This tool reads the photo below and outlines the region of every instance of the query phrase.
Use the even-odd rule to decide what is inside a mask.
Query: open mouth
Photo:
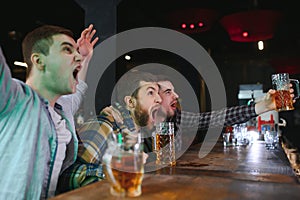
[[[152,118],[154,122],[157,116],[158,110],[158,108],[153,110],[152,111],[151,115],[152,113]]]
[[[175,101],[170,105],[173,110],[175,110],[177,107],[177,101]]]
[[[78,67],[74,69],[73,73],[73,77],[75,80],[79,80],[76,78],[79,76],[77,76],[80,70],[80,68]]]

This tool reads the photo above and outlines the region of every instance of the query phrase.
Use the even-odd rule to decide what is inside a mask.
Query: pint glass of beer
[[[295,98],[298,98],[299,92],[299,81],[295,79],[290,79],[288,73],[281,73],[277,74],[273,74],[272,77],[272,81],[273,89],[277,90],[274,96],[274,100],[276,104],[276,110],[279,111],[283,111],[294,110],[293,101],[293,100],[290,95],[289,88],[290,90],[290,83],[292,83],[294,87],[293,87],[296,93],[294,94],[296,95]]]
[[[153,141],[154,151],[155,152],[157,157],[156,160],[156,164],[161,165],[169,165],[173,166],[176,165],[175,152],[174,128],[174,123],[172,122],[161,122],[157,124],[156,125],[155,137],[153,137]]]
[[[142,193],[141,187],[143,178],[144,170],[143,153],[143,149],[141,135],[140,133],[134,133],[136,132],[128,134],[118,134],[117,139],[112,141],[108,141],[108,148],[105,153],[103,157],[104,171],[107,178],[111,185],[110,190],[111,194],[117,197],[136,197],[141,195]]]

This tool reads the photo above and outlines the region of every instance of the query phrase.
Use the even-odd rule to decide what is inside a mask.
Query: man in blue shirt
[[[98,38],[91,40],[95,33],[92,25],[83,31],[80,39],[76,42],[73,38],[73,33],[69,30],[62,27],[49,25],[45,25],[35,29],[31,32],[27,34],[22,43],[23,57],[28,67],[26,84],[12,77],[1,49],[0,50],[0,148],[0,195],[1,199],[45,199],[54,195],[59,173],[64,169],[73,163],[77,155],[78,140],[75,133],[74,126],[70,122],[72,110],[63,110],[62,106],[55,102],[63,95],[75,93],[80,76],[80,70],[86,68],[92,56],[92,50]]]

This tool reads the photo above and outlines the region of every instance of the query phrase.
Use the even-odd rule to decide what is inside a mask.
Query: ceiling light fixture
[[[252,10],[248,11],[244,11],[224,16],[220,21],[222,25],[226,30],[230,37],[231,41],[242,42],[256,42],[261,40],[265,40],[273,38],[275,32],[278,25],[282,18],[282,13],[278,11],[272,10]],[[248,33],[252,33],[245,37],[243,33],[246,29]]]
[[[18,61],[14,61],[14,65],[19,66],[26,67],[27,69],[27,64],[23,62]]]
[[[197,33],[204,32],[210,30],[212,26],[216,23],[219,17],[219,13],[215,10],[214,9],[196,8],[188,8],[186,9],[176,10],[171,12],[167,14],[166,19],[167,23],[168,23],[170,28],[187,33]],[[185,24],[185,27],[183,27],[183,24]],[[189,26],[189,28],[186,27]]]

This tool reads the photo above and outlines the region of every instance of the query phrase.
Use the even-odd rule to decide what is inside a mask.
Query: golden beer
[[[274,102],[275,100],[276,107],[276,111],[289,110],[294,110],[293,101],[288,90],[277,90],[274,95],[273,98]]]
[[[290,85],[293,85],[294,92],[294,99],[296,99],[300,97],[300,92],[299,81],[296,79],[290,79],[288,73],[279,73],[277,74],[272,74],[271,79],[272,77],[272,83],[273,87],[276,91],[276,92],[273,96],[273,101],[275,101],[276,107],[276,111],[283,111],[294,110],[293,102],[293,98],[291,98],[289,90],[290,90]]]
[[[176,165],[175,145],[174,130],[174,123],[172,122],[162,122],[156,125],[156,130],[153,144],[155,145],[154,150],[156,153],[156,164],[161,165],[165,165],[165,164],[173,166]]]
[[[172,166],[176,165],[175,152],[175,141],[174,134],[173,130],[165,132],[161,131],[156,132],[155,137],[155,149],[154,147],[157,156],[156,160],[156,164],[169,164]]]
[[[117,156],[113,155],[109,163],[108,161],[104,166],[104,171],[106,176],[108,180],[111,184],[110,192],[115,196],[124,197],[133,197],[140,196],[142,192],[141,189],[144,171],[143,158],[143,153],[133,153],[121,152]]]

